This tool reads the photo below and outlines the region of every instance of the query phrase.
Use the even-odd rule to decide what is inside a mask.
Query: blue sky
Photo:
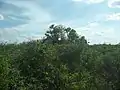
[[[74,28],[80,35],[84,35],[91,44],[106,43],[110,43],[115,44],[120,42],[120,15],[120,0],[0,0],[0,42],[5,42],[3,41],[12,42],[19,42],[26,41],[32,39],[38,39],[42,37],[47,29],[49,25],[54,23],[56,24],[60,24]]]

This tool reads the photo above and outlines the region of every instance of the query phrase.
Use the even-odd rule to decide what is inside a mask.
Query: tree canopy
[[[1,43],[0,46],[0,90],[120,90],[120,45],[111,45],[103,44],[93,45],[89,45],[87,41],[84,36],[80,36],[75,30],[69,27],[66,27],[62,25],[51,25],[48,29],[45,34],[45,38],[40,40],[34,40],[29,42],[25,42],[17,44],[5,44]]]

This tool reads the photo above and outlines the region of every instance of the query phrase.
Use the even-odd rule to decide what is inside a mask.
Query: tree
[[[59,43],[63,42],[66,38],[65,37],[65,31],[64,33],[65,28],[61,25],[56,25],[58,26],[52,25],[50,26],[48,31],[46,31],[45,35],[46,37],[43,41],[47,43],[53,43],[51,44]]]
[[[43,42],[55,44],[55,43],[57,44],[61,44],[70,43],[68,44],[72,43],[75,43],[80,44],[80,42],[83,43],[87,44],[87,42],[83,36],[81,37],[79,36],[75,30],[69,27],[67,28],[62,25],[57,25],[55,26],[54,24],[50,26],[48,32],[47,30],[45,34],[46,38],[42,40],[44,41]]]

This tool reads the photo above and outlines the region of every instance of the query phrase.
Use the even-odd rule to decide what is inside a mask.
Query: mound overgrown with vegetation
[[[70,27],[67,28],[61,25],[51,25],[46,33],[44,38],[40,40],[33,41],[20,43],[21,44],[0,44],[0,90],[120,90],[120,45],[110,45],[105,44],[99,45],[89,45],[87,41],[84,36],[79,36],[75,30],[70,28]]]

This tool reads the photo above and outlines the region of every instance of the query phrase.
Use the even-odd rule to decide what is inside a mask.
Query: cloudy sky
[[[56,24],[60,24],[74,28],[80,35],[84,35],[91,44],[98,43],[113,43],[111,44],[119,43],[120,41],[120,0],[0,0],[0,42],[17,42],[15,41],[20,42],[25,41],[31,39],[37,39],[42,37],[47,29],[47,27],[51,24],[55,23]]]

